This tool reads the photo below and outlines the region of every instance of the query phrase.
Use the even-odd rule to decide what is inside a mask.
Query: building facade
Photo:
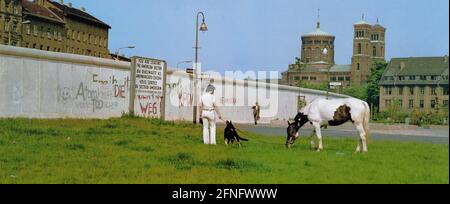
[[[23,20],[22,15],[22,7],[21,0],[0,0],[0,44],[10,45],[15,46],[20,46],[22,43],[22,24]]]
[[[106,58],[111,58],[108,48],[108,32],[111,27],[105,23],[86,12],[86,8],[77,9],[73,7],[71,3],[65,5],[63,0],[58,2],[47,0],[0,0],[2,6],[1,15],[4,16],[5,20],[0,21],[0,32],[2,36],[1,44],[37,49],[48,51],[69,53],[83,55]],[[8,34],[10,29],[18,31],[12,33],[12,40],[9,40]],[[11,20],[14,17],[19,20]],[[8,25],[3,22],[10,22]],[[14,11],[14,5],[17,5]],[[17,29],[13,28],[15,24]]]
[[[289,65],[288,71],[282,73],[282,83],[291,86],[298,86],[301,81],[308,83],[319,84],[326,84],[330,83],[331,88],[335,88],[340,90],[351,85],[357,85],[364,84],[367,78],[373,65],[377,61],[385,61],[385,37],[386,29],[377,23],[373,26],[364,21],[364,16],[361,21],[354,24],[354,31],[355,31],[352,61],[352,65],[336,65],[334,60],[335,52],[335,36],[320,29],[320,22],[317,23],[316,30],[302,36],[301,55],[296,64]]]
[[[384,111],[395,105],[398,111],[407,112],[417,109],[428,111],[444,107],[448,108],[449,102],[449,67],[448,56],[442,57],[427,57],[405,58],[395,58],[391,60],[380,82],[380,111]]]

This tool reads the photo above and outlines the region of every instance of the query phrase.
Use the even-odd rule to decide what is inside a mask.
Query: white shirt
[[[216,106],[216,101],[214,95],[213,95],[209,93],[204,93],[206,94],[203,94],[201,98],[202,108],[204,110],[214,110],[214,106]]]

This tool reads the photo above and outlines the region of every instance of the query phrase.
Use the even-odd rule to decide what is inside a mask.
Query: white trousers
[[[204,144],[209,144],[216,145],[216,116],[215,111],[207,111],[203,110],[202,112],[203,128],[203,138]]]

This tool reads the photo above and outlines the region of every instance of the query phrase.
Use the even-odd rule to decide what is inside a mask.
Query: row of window
[[[5,6],[2,8],[1,9],[6,11],[9,12],[14,12],[12,13],[18,15],[19,13],[18,5],[14,3],[14,5],[13,3],[12,5],[10,1],[5,1]]]
[[[98,52],[92,52],[89,50],[82,49],[78,48],[71,47],[67,47],[66,52],[67,53],[77,54],[91,56],[99,57],[104,58],[108,58],[108,54]],[[40,44],[41,45],[34,43],[35,44],[25,43],[23,47],[37,49],[47,51],[59,52],[63,52],[64,51],[60,48],[47,46]]]
[[[437,108],[439,105],[439,100],[430,100],[429,108]],[[408,102],[408,108],[411,109],[416,108],[415,100],[411,99]],[[425,100],[419,100],[418,108],[427,108],[429,107],[425,107]],[[387,99],[389,100],[385,100],[385,106],[388,107],[389,107],[395,104],[393,104],[393,100]],[[401,107],[405,107],[403,106],[407,104],[403,104],[403,100],[399,99],[401,100],[397,100],[396,105],[398,105]],[[447,100],[443,100],[442,102],[442,106],[447,107],[448,107],[449,103],[449,101]]]
[[[320,40],[307,40],[309,41],[303,40],[302,43],[304,45],[308,45],[312,44],[319,45],[333,45],[334,43],[334,41],[322,40],[324,41]]]
[[[441,87],[439,88],[435,86],[431,86],[433,87],[419,87],[419,95],[425,95],[426,88],[427,89],[429,89],[429,95],[437,96],[439,94],[445,95],[449,95],[449,87]],[[404,92],[405,88],[408,92],[409,95],[415,95],[415,87],[412,86],[408,87],[403,87],[401,86],[402,87],[397,87],[398,90],[397,91],[398,95],[404,95]],[[387,95],[392,95],[395,93],[393,92],[394,88],[392,87],[385,87],[384,90],[384,94]]]
[[[317,77],[313,76],[303,76],[302,75],[301,80],[306,81],[316,81],[317,79]],[[294,77],[293,77],[295,81],[300,81],[300,76],[296,76]]]
[[[377,48],[378,47],[374,46],[372,48],[372,56],[376,57],[378,53]],[[358,43],[357,54],[362,54],[362,44],[360,43]],[[381,55],[383,55],[383,52],[384,48],[382,45],[381,50]],[[368,44],[366,44],[366,49],[368,49]]]
[[[49,28],[47,28],[47,29],[42,26],[40,26],[39,30],[37,25],[32,26],[27,24],[25,27],[25,31],[27,35],[31,35],[32,34],[37,37],[38,35],[39,37],[39,33],[42,38],[46,38],[50,40],[61,41],[62,41],[62,32],[54,31],[53,31]],[[34,29],[31,29],[32,28]]]
[[[67,29],[67,39],[70,40],[70,39],[76,41],[91,44],[97,45],[101,47],[107,47],[107,39],[105,39],[100,36],[98,36],[83,32],[69,29]]]
[[[422,75],[418,76],[412,75],[410,76],[400,76],[396,77],[392,76],[387,76],[383,77],[384,80],[389,81],[399,80],[400,81],[405,81],[410,80],[408,81],[422,80],[420,81],[427,80],[435,81],[442,80],[449,80],[449,76],[447,75],[442,76],[436,75],[428,75],[430,76]]]
[[[345,77],[341,76],[343,77],[330,77],[330,81],[334,82],[339,81],[351,81],[351,77]]]

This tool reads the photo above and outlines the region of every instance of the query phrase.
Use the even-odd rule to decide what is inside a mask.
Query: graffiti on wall
[[[79,82],[71,88],[71,87],[58,85],[57,90],[57,100],[58,104],[66,106],[73,105],[74,108],[88,111],[92,113],[95,113],[102,110],[105,111],[113,111],[119,109],[120,104],[126,104],[129,85],[129,75],[120,80],[114,75],[103,78],[98,73],[92,73],[90,78],[87,80]]]
[[[177,82],[173,83],[167,84],[169,96],[170,96],[171,104],[179,108],[184,107],[188,107],[192,106],[194,102],[194,98],[193,94],[191,90],[191,86],[189,82],[185,83],[184,84],[181,78],[179,78]]]

